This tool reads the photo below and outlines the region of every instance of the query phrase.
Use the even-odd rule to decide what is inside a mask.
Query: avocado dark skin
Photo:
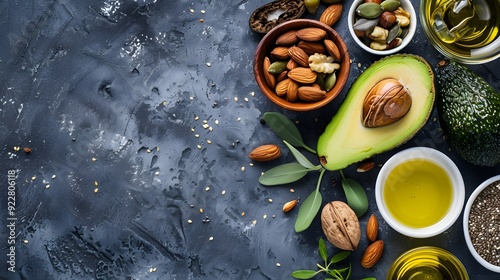
[[[443,129],[450,144],[462,158],[473,164],[481,166],[493,166],[500,165],[500,94],[481,77],[477,75],[468,68],[456,62],[443,60],[439,62],[436,68],[436,76],[438,93],[437,102],[438,111]]]

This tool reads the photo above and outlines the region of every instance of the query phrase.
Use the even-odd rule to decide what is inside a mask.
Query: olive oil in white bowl
[[[377,178],[375,192],[377,206],[384,220],[395,230],[407,236],[418,238],[424,238],[434,236],[441,233],[447,229],[456,221],[462,210],[465,198],[465,189],[463,179],[460,172],[452,160],[442,153],[434,149],[423,147],[416,147],[401,151],[389,159],[382,168]]]

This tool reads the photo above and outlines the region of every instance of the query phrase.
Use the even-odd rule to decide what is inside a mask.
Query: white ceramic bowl
[[[355,21],[356,13],[356,9],[359,5],[363,3],[363,0],[353,0],[348,15],[348,28],[350,33],[354,40],[361,48],[370,53],[378,55],[387,55],[396,53],[400,51],[409,44],[413,37],[416,31],[417,23],[417,16],[414,8],[412,5],[410,0],[400,0],[401,6],[403,9],[410,13],[410,21],[409,30],[408,34],[404,37],[402,42],[399,46],[392,49],[386,50],[374,50],[364,43],[362,41],[354,32],[353,25]]]
[[[453,225],[461,213],[465,198],[465,189],[463,179],[459,170],[452,160],[442,152],[431,148],[423,147],[414,147],[402,151],[392,156],[384,165],[381,169],[376,180],[375,191],[375,196],[377,205],[380,212],[385,221],[395,230],[400,233],[407,236],[417,238],[425,238],[434,236],[443,232]],[[384,200],[384,186],[390,172],[397,166],[408,160],[423,159],[434,163],[441,167],[449,176],[453,190],[453,196],[451,200],[451,204],[447,212],[442,219],[430,226],[419,228],[410,227],[401,223],[392,216]],[[416,164],[413,168],[419,168]]]
[[[494,182],[500,181],[500,174],[485,181],[478,186],[469,198],[467,203],[465,207],[463,218],[463,227],[466,243],[470,251],[473,256],[481,265],[490,270],[495,272],[500,273],[500,267],[492,264],[483,259],[476,250],[472,244],[472,243],[469,231],[469,217],[472,205],[479,194],[488,186]]]

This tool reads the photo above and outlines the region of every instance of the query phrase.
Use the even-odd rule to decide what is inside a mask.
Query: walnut
[[[354,251],[357,247],[360,241],[361,234],[360,223],[354,211],[345,203],[341,201],[334,201],[325,205],[321,214],[321,222],[323,231],[329,242],[340,249]]]
[[[327,56],[323,54],[316,53],[313,55],[309,56],[309,65],[310,69],[316,72],[320,73],[329,74],[340,68],[340,64],[336,63],[334,63],[334,58],[330,56]]]

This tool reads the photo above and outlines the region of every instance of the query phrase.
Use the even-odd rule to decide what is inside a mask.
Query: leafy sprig
[[[350,251],[342,251],[336,254],[328,261],[328,254],[327,250],[326,243],[323,238],[319,238],[318,247],[319,253],[324,263],[322,264],[317,263],[318,270],[296,270],[291,273],[291,276],[297,279],[310,279],[321,273],[325,273],[334,278],[327,278],[325,279],[345,280],[349,279],[351,275],[352,269],[350,262],[347,267],[339,268],[336,269],[332,267],[339,263],[347,258],[351,253]]]
[[[325,170],[320,163],[316,165],[310,162],[296,147],[301,147],[316,155],[316,151],[305,144],[301,135],[295,124],[286,117],[280,113],[274,112],[266,112],[264,115],[264,120],[270,127],[284,142],[295,158],[297,162],[287,163],[283,164],[270,169],[260,176],[259,181],[262,185],[273,186],[291,183],[299,180],[312,171],[319,171],[319,178],[315,189],[302,203],[298,213],[295,225],[295,231],[300,232],[306,230],[310,225],[320,210],[322,202],[322,196],[320,192],[320,186]],[[342,184],[347,200],[349,206],[354,210],[358,217],[364,214],[368,208],[368,200],[365,192],[361,185],[354,180],[345,178],[341,170],[342,180]]]

